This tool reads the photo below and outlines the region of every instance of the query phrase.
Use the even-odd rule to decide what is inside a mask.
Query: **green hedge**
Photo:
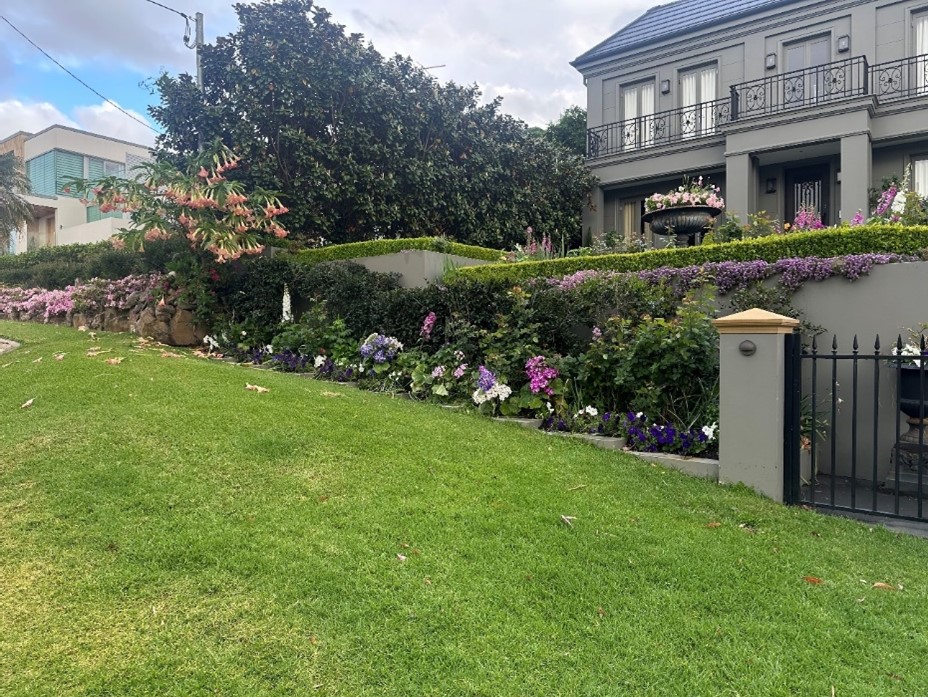
[[[422,237],[416,238],[387,239],[343,244],[296,252],[292,255],[297,260],[304,263],[317,263],[340,260],[349,260],[363,257],[384,255],[409,250],[425,250],[452,254],[467,258],[489,261],[500,261],[503,251],[448,241],[441,238]]]
[[[475,280],[504,282],[513,284],[540,277],[558,277],[589,269],[625,272],[653,269],[666,266],[678,268],[710,262],[763,260],[773,262],[784,258],[817,256],[830,257],[866,253],[916,254],[928,247],[928,226],[911,227],[881,226],[859,226],[774,236],[694,247],[653,250],[637,253],[565,258],[513,264],[493,264],[459,269],[459,277]]]

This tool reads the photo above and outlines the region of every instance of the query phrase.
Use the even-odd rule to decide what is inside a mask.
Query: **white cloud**
[[[78,127],[76,122],[66,116],[56,107],[52,104],[47,102],[27,103],[14,99],[0,101],[0,139],[19,131],[24,131],[34,133],[54,124],[59,124],[74,127]]]
[[[151,146],[154,142],[155,133],[121,113],[109,103],[74,107],[71,117],[65,114],[52,104],[47,102],[25,102],[15,99],[0,101],[0,140],[18,131],[35,133],[53,125],[63,125],[115,138]],[[130,110],[126,110],[141,120],[147,122],[144,117]]]
[[[104,102],[100,105],[75,107],[74,114],[76,121],[81,124],[81,128],[90,132],[103,134],[113,138],[124,140],[145,145],[153,145],[156,134],[149,128],[135,121],[116,109],[112,104]],[[148,123],[144,116],[127,108],[127,112],[144,123]]]

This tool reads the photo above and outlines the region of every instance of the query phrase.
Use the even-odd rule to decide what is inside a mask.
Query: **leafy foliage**
[[[873,253],[900,254],[917,254],[928,246],[928,226],[908,227],[884,225],[847,227],[734,241],[727,243],[683,248],[652,250],[639,253],[576,257],[516,264],[493,264],[459,270],[458,277],[515,284],[534,278],[562,276],[584,270],[634,271],[664,267],[684,267],[711,262],[764,260],[772,263],[781,259],[818,256],[825,258]]]
[[[298,251],[294,258],[307,263],[315,263],[389,254],[409,250],[424,250],[450,254],[468,258],[489,261],[500,261],[501,251],[472,245],[466,245],[449,241],[443,238],[422,237],[416,238],[385,239],[325,246],[320,248]]]
[[[525,124],[500,112],[500,100],[481,105],[478,87],[442,84],[408,58],[383,58],[360,34],[347,35],[326,10],[307,0],[237,4],[240,28],[203,49],[204,91],[199,93],[190,75],[162,75],[156,82],[162,103],[150,111],[165,133],[159,138],[160,158],[182,161],[197,151],[197,142],[220,138],[246,161],[235,177],[251,188],[262,187],[280,192],[291,213],[283,219],[297,238],[349,242],[382,237],[443,235],[471,243],[503,248],[517,240],[527,225],[558,239],[580,240],[580,212],[593,181],[581,158],[567,153],[562,146],[530,135]]]
[[[33,218],[31,207],[20,195],[30,190],[30,184],[21,160],[15,157],[13,153],[5,153],[0,156],[0,255],[5,254],[10,245],[10,232],[18,229]]]
[[[557,120],[548,124],[547,128],[543,131],[544,137],[551,141],[559,144],[572,153],[581,157],[585,157],[587,144],[587,112],[583,107],[573,106],[568,108],[559,116]]]

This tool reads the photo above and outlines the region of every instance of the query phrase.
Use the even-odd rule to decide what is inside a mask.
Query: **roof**
[[[29,134],[29,140],[56,129],[64,130],[95,138],[102,139],[123,144],[150,151],[153,149],[149,146],[138,143],[124,140],[72,127],[59,124],[54,124],[34,134]]]
[[[703,28],[756,13],[766,9],[787,4],[797,0],[679,0],[651,8],[643,15],[607,39],[574,60],[571,65],[577,66],[604,57],[665,39],[692,33]]]

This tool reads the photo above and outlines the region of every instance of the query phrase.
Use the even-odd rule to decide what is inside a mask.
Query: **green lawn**
[[[928,542],[768,502],[746,490],[710,484],[571,440],[545,436],[473,416],[324,383],[193,358],[161,357],[161,349],[138,349],[129,335],[90,335],[59,328],[0,321],[0,335],[21,340],[23,348],[0,356],[0,695],[194,695],[708,695],[923,695],[928,693]],[[268,394],[245,391],[246,382],[268,387]],[[871,588],[875,581],[904,587],[896,591]],[[86,356],[93,345],[111,353]]]

